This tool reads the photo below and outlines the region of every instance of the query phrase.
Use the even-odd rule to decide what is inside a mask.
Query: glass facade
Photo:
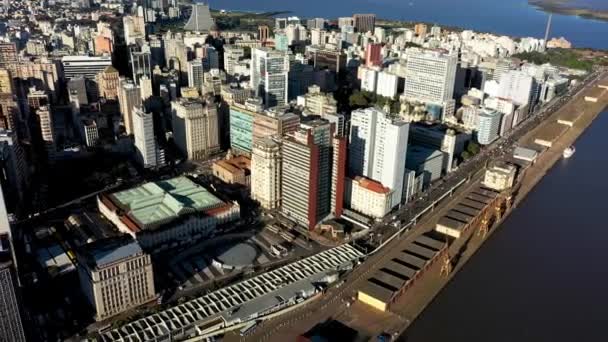
[[[251,154],[252,148],[254,113],[240,109],[231,108],[230,113],[230,141],[231,149],[235,151]]]

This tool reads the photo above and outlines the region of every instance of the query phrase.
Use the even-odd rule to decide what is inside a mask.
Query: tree
[[[480,151],[480,145],[475,142],[472,141],[468,143],[467,148],[467,152],[470,153],[471,156],[477,155]]]
[[[463,151],[461,155],[462,160],[465,161],[471,158],[471,154],[467,151]]]
[[[349,98],[349,106],[355,109],[359,108],[368,107],[369,105],[369,101],[367,97],[366,97],[364,93],[357,91],[355,91]]]

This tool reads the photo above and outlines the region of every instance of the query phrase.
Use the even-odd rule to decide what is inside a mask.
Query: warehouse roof
[[[450,210],[446,215],[446,217],[459,221],[463,223],[468,224],[473,218],[473,217],[468,215],[454,210]]]
[[[478,209],[463,205],[459,204],[453,208],[453,210],[473,217],[477,216],[480,212],[480,210]]]
[[[447,228],[459,230],[463,228],[466,224],[462,222],[449,218],[444,216],[439,220],[437,225],[442,226]]]
[[[468,199],[464,199],[458,204],[465,206],[473,208],[481,211],[482,210],[487,206],[484,203],[480,203],[480,202]]]
[[[178,177],[172,179],[147,183],[140,186],[123,191],[111,194],[107,196],[111,201],[115,205],[126,212],[130,219],[136,223],[140,229],[144,229],[147,225],[151,225],[159,222],[165,222],[185,214],[204,211],[216,208],[226,204],[213,195],[203,187],[197,184],[185,177]]]

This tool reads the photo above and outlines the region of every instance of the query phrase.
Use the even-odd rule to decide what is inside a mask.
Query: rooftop
[[[225,204],[206,189],[183,176],[167,180],[147,183],[131,189],[111,194],[106,197],[115,205],[127,212],[127,215],[138,224],[139,228],[144,228],[149,225],[166,222],[188,213],[201,212],[216,208]]]
[[[387,187],[385,187],[380,183],[376,181],[359,176],[357,176],[356,178],[355,176],[355,181],[362,187],[373,192],[375,192],[381,194],[386,194],[390,192],[390,189]]]

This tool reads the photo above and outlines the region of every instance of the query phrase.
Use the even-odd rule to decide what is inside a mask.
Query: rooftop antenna
[[[544,45],[545,49],[546,49],[551,27],[552,19],[552,13],[550,13],[548,19],[545,33],[544,40]]]

